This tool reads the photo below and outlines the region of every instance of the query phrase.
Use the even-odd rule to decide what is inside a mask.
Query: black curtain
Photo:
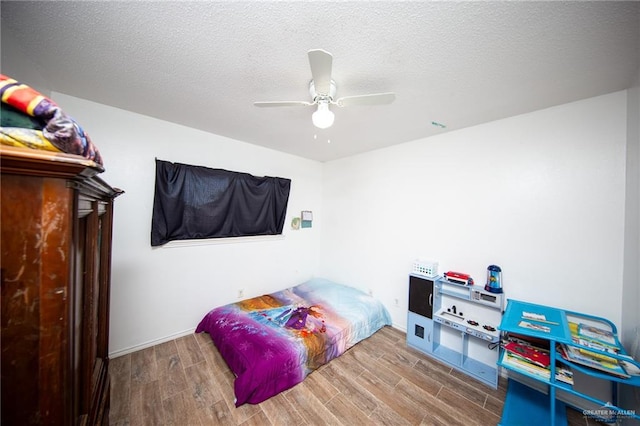
[[[282,234],[290,189],[291,180],[277,177],[256,177],[249,174],[156,160],[156,175],[151,237],[151,246],[158,246],[173,240],[213,238]]]

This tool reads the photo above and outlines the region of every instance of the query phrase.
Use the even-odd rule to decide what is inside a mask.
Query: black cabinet
[[[424,277],[425,278],[410,275],[409,280],[409,311],[430,319],[432,319],[433,311],[433,298],[434,280]]]
[[[432,319],[433,313],[433,302],[434,280],[429,278],[409,275],[409,310],[407,320],[407,341],[410,345],[423,351],[430,352],[432,351],[433,340],[432,336],[433,328],[433,323]]]

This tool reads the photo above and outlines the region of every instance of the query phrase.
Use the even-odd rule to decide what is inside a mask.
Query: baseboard
[[[396,323],[392,323],[392,327],[405,333],[406,335],[406,327],[403,327]]]
[[[195,327],[174,334],[133,346],[112,352],[109,353],[109,358],[116,358],[125,355],[163,343],[173,340],[177,338],[186,336],[195,332]]]

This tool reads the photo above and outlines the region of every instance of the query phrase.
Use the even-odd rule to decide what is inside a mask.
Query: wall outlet
[[[394,299],[394,305],[397,307],[399,307],[399,299],[395,298],[397,299]]]
[[[238,298],[243,298],[244,296],[244,289],[239,289],[238,292]]]
[[[368,289],[368,294],[371,296],[373,296],[373,291],[372,289]]]

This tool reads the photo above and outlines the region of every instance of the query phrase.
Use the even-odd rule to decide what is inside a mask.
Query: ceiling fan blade
[[[363,95],[350,96],[344,97],[337,99],[334,103],[341,107],[356,105],[376,105],[387,104],[392,103],[395,99],[395,93],[390,92],[386,93],[382,93]]]
[[[310,106],[314,103],[303,101],[266,101],[264,102],[254,102],[254,106],[261,107],[280,107],[287,106],[285,107],[292,106]]]
[[[308,53],[309,61],[316,94],[329,95],[330,90],[332,67],[332,54],[321,49],[316,49],[314,50],[309,50]]]

